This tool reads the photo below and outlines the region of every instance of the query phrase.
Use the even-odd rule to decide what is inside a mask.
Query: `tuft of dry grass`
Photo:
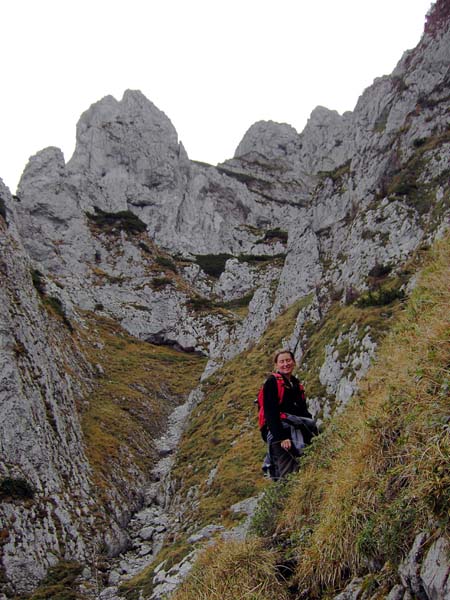
[[[201,553],[192,570],[189,577],[172,596],[172,600],[189,600],[195,597],[198,600],[274,600],[285,600],[289,599],[284,582],[280,579],[276,554],[264,548],[261,541],[256,538],[250,538],[244,541],[229,540],[216,542]]]

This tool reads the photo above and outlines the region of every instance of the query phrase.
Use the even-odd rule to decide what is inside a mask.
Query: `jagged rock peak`
[[[65,166],[65,158],[60,148],[51,146],[43,149],[30,158],[28,163],[23,173],[19,183],[19,188],[28,181],[32,181],[35,187],[41,182],[45,182],[49,180],[58,180],[59,176],[63,173]]]
[[[342,126],[342,124],[345,120],[345,115],[350,114],[349,112],[342,115],[339,114],[338,111],[329,109],[323,106],[319,106],[315,107],[311,113],[304,131],[313,128],[336,127]]]
[[[249,128],[235,151],[235,158],[243,156],[253,152],[261,154],[267,158],[281,158],[296,152],[300,146],[299,135],[295,129],[290,125],[271,121],[258,121]]]
[[[146,155],[162,154],[177,157],[185,152],[178,140],[178,135],[170,119],[138,90],[127,90],[120,101],[109,95],[94,104],[82,114],[77,126],[76,145],[75,152],[69,164],[70,170],[77,171],[85,169],[102,174],[111,168],[119,165],[133,171],[140,171],[140,166]]]

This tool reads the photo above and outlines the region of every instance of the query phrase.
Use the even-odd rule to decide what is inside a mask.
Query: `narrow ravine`
[[[116,558],[112,563],[108,579],[108,585],[99,595],[100,600],[124,600],[119,591],[120,585],[133,577],[154,561],[162,547],[167,534],[176,523],[177,516],[168,512],[170,501],[170,475],[179,442],[192,407],[199,401],[202,393],[199,387],[191,392],[187,401],[175,409],[169,417],[167,430],[155,443],[160,455],[160,459],[152,470],[150,478],[152,482],[144,489],[144,507],[133,516],[129,523],[127,532],[130,538],[130,550]],[[160,569],[152,598],[157,600],[175,588],[179,581],[164,577],[164,572]]]

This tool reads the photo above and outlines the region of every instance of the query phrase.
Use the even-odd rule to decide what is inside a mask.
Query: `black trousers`
[[[284,450],[281,446],[281,441],[276,442],[271,442],[269,447],[271,460],[274,467],[270,477],[274,480],[281,479],[291,473],[299,471],[298,457],[295,455],[295,451],[291,446],[291,450]]]

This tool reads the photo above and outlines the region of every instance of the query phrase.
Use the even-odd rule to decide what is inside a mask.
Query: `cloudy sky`
[[[81,114],[93,103],[110,94],[120,100],[125,89],[139,89],[171,119],[190,158],[215,164],[231,157],[247,129],[259,119],[287,122],[301,132],[312,110],[319,105],[342,112],[353,109],[361,93],[379,76],[391,73],[404,51],[415,46],[419,42],[431,0],[208,0],[5,0],[0,7],[2,30],[0,37],[3,89],[0,102],[0,176],[13,192],[29,157],[47,146],[58,146],[69,161],[74,149],[76,124]]]

